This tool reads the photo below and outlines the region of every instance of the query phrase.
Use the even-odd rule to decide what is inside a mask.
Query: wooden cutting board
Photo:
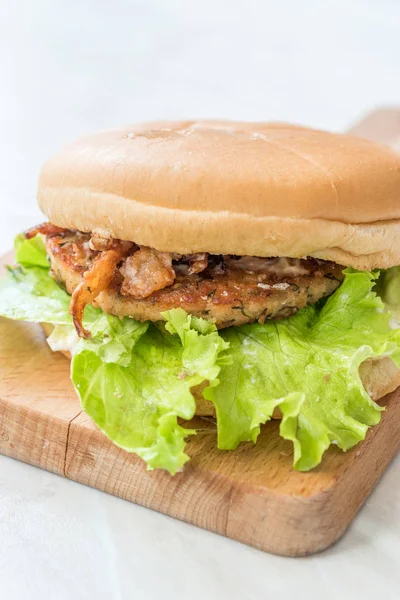
[[[216,448],[215,424],[210,419],[195,419],[198,434],[190,438],[187,447],[191,460],[182,472],[173,477],[164,472],[147,470],[140,459],[114,446],[81,410],[69,379],[69,361],[61,355],[50,352],[40,326],[0,319],[0,452],[9,456],[240,541],[275,554],[296,556],[314,553],[328,547],[341,536],[400,446],[400,389],[384,399],[387,409],[380,424],[369,432],[366,441],[345,455],[334,447],[327,452],[321,465],[311,473],[298,473],[292,469],[291,445],[279,437],[277,422],[268,423],[263,429],[256,446],[244,444],[234,452],[220,451]],[[355,128],[356,133],[395,145],[400,142],[400,110],[376,112]]]

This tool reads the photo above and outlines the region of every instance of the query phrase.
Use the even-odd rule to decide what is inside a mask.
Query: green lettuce
[[[195,402],[191,389],[207,380],[214,386],[220,370],[219,363],[225,364],[226,360],[219,360],[219,354],[225,350],[226,344],[219,336],[215,327],[186,315],[180,308],[165,314],[172,335],[162,327],[131,321],[122,325],[130,329],[130,349],[129,354],[103,351],[110,338],[115,341],[108,326],[90,341],[82,341],[72,361],[72,380],[79,395],[84,409],[93,419],[102,431],[119,446],[142,457],[150,468],[163,468],[173,474],[182,467],[189,458],[184,451],[186,437],[195,432],[180,425],[177,419],[191,420],[195,413]]]
[[[84,321],[92,336],[87,341],[77,338],[69,313],[70,296],[49,276],[49,267],[42,238],[38,236],[32,240],[16,239],[16,254],[19,263],[0,284],[0,315],[15,319],[52,323],[55,327],[48,341],[53,350],[68,350],[72,353],[71,377],[84,409],[111,440],[119,446],[142,457],[150,468],[164,468],[173,474],[189,460],[185,450],[185,438],[195,432],[182,426],[181,420],[190,420],[196,411],[192,388],[208,381],[203,394],[216,406],[218,445],[221,449],[235,449],[240,442],[257,440],[261,425],[270,419],[277,407],[282,413],[280,434],[293,443],[295,468],[306,471],[320,463],[323,453],[333,443],[345,451],[364,438],[369,427],[379,422],[382,409],[372,401],[363,387],[359,374],[359,365],[368,358],[389,356],[400,367],[400,329],[394,329],[390,316],[376,290],[392,308],[399,299],[399,273],[396,269],[384,272],[375,288],[377,274],[347,270],[343,284],[332,296],[316,305],[307,307],[283,321],[229,328],[218,332],[213,324],[186,314],[181,308],[164,313],[165,324],[140,323],[129,318],[119,319],[92,307],[86,307]]]
[[[377,292],[381,297],[389,311],[391,311],[393,318],[392,322],[394,326],[400,326],[400,266],[396,266],[381,272],[377,285]]]
[[[216,407],[218,426],[218,444],[220,448],[233,449],[242,441],[256,441],[262,423],[270,419],[275,408],[279,406],[283,416],[280,428],[281,435],[294,443],[294,466],[300,470],[308,470],[320,463],[322,455],[332,442],[346,451],[364,438],[369,426],[379,423],[381,408],[370,399],[362,384],[359,374],[359,365],[368,358],[390,356],[400,367],[400,330],[393,331],[390,326],[390,314],[384,310],[383,302],[372,290],[377,274],[347,270],[342,285],[327,301],[307,307],[288,319],[263,325],[255,324],[225,330],[220,333],[230,345],[233,363],[223,367],[220,374],[221,385],[205,392],[208,399],[212,400]]]
[[[0,280],[0,316],[16,320],[49,323],[55,325],[70,325],[71,328],[58,328],[53,337],[54,340],[60,332],[71,335],[72,329],[72,319],[69,313],[70,295],[58,285],[49,272],[49,265],[42,237],[40,235],[28,240],[19,235],[15,241],[15,253],[18,264],[12,267],[8,267],[8,276]],[[98,319],[106,317],[101,310],[86,306],[84,316],[84,326],[91,328]]]
[[[42,236],[38,235],[30,239],[26,239],[22,233],[15,239],[14,246],[16,260],[22,267],[41,267],[48,270],[49,266],[48,260],[47,258],[45,244]]]
[[[49,275],[49,266],[44,245],[40,236],[27,240],[17,237],[15,244],[16,259],[20,262],[17,266],[8,268],[8,276],[0,281],[0,315],[12,319],[34,322],[44,321],[56,324],[71,324],[72,320],[69,314],[69,307],[70,297]]]

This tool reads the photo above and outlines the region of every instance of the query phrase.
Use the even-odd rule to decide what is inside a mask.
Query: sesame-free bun
[[[316,257],[361,269],[384,268],[400,264],[400,156],[388,148],[350,135],[335,134],[284,124],[187,121],[151,123],[103,132],[81,139],[63,149],[45,164],[40,177],[38,193],[39,205],[52,224],[83,231],[99,230],[117,238],[128,240],[160,250],[186,254],[195,252],[263,256]]]

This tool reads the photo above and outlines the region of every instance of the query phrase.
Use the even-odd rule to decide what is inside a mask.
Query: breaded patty
[[[333,293],[343,279],[342,267],[334,263],[313,259],[268,258],[207,255],[196,255],[184,256],[158,252],[151,249],[126,244],[116,252],[116,244],[96,241],[88,234],[66,231],[47,238],[47,247],[53,276],[72,294],[77,288],[87,290],[95,297],[89,301],[107,313],[118,316],[128,316],[141,321],[159,321],[163,311],[180,307],[189,313],[212,321],[220,328],[258,321],[288,317],[301,308]],[[90,274],[94,267],[99,271],[102,259],[110,272],[104,273],[108,285],[97,293],[90,288]],[[105,260],[107,252],[114,255],[114,262]]]

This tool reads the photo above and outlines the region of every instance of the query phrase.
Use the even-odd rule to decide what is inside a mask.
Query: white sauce
[[[254,273],[259,273],[261,272],[274,274],[279,277],[284,276],[297,276],[309,274],[309,270],[304,267],[303,262],[299,259],[288,258],[284,257],[274,258],[265,258],[244,256],[237,259],[226,259],[226,263],[229,268],[237,269],[245,271],[250,271]]]

